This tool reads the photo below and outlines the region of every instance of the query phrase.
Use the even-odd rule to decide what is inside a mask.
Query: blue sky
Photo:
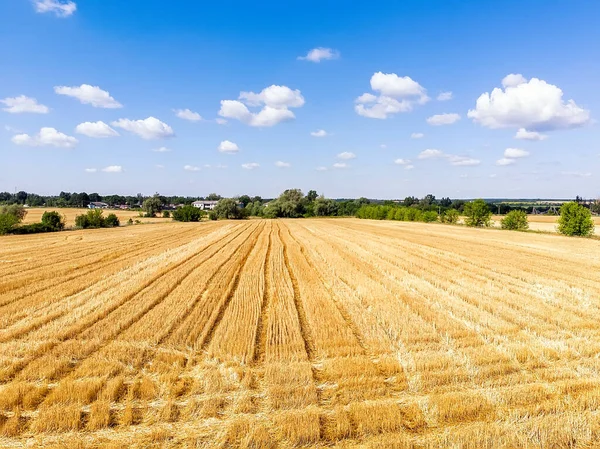
[[[1,2],[0,53],[0,190],[24,190],[47,194],[68,191],[202,195],[215,191],[225,195],[247,194],[271,197],[286,188],[314,189],[328,196],[394,198],[431,193],[451,197],[600,197],[600,129],[596,122],[600,101],[600,30],[597,25],[599,1],[489,1],[271,2],[211,2],[136,0],[13,0]]]

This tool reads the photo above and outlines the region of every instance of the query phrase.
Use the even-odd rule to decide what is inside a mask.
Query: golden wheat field
[[[312,447],[394,449],[407,448],[584,448],[600,446],[600,241],[547,235],[418,223],[376,222],[351,219],[307,219],[173,223],[27,236],[10,236],[0,239],[0,448],[279,448]]]

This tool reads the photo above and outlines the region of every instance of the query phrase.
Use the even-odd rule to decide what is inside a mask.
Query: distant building
[[[103,202],[91,202],[88,204],[88,208],[93,209],[104,209],[108,208],[108,204]]]
[[[219,201],[207,200],[199,200],[201,201],[196,201],[192,203],[192,207],[193,206],[202,210],[213,210],[216,206],[218,202]]]

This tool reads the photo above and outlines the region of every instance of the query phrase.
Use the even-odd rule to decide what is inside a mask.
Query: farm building
[[[199,200],[201,201],[196,201],[192,203],[192,207],[193,206],[202,210],[213,210],[216,206],[218,202],[219,201],[209,200]]]
[[[104,209],[108,208],[108,204],[103,202],[91,202],[88,204],[88,208],[93,209]]]

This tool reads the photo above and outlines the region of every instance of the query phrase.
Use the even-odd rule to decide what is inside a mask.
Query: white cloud
[[[448,92],[443,92],[438,95],[437,98],[438,101],[447,101],[452,99],[453,97],[453,93],[450,91],[446,91]]]
[[[580,107],[573,100],[563,101],[563,93],[561,89],[538,78],[533,78],[528,81],[521,75],[515,75],[511,74],[504,78],[503,83],[504,88],[494,88],[491,94],[487,92],[481,95],[476,102],[475,109],[469,110],[468,116],[481,125],[490,128],[498,128],[515,127],[535,131],[574,128],[590,123],[590,111]]]
[[[124,107],[120,103],[110,96],[109,92],[103,90],[99,87],[86,84],[82,84],[81,86],[77,87],[58,86],[54,87],[55,93],[75,98],[84,104],[90,104],[94,107],[112,109]]]
[[[426,119],[427,123],[433,126],[449,125],[454,123],[460,120],[460,115],[455,113],[446,113],[434,115]]]
[[[348,164],[344,163],[334,163],[333,166],[333,168],[340,169],[348,168]]]
[[[337,59],[340,55],[338,51],[330,48],[319,47],[313,49],[308,52],[306,56],[301,56],[296,59],[301,60],[306,60],[312,62],[318,63],[322,60],[326,60]]]
[[[329,135],[325,130],[320,129],[320,130],[315,131],[310,133],[311,136],[316,137],[325,137]]]
[[[590,172],[568,171],[564,171],[560,174],[564,176],[579,177],[584,178],[593,176],[591,172]]]
[[[217,164],[216,167],[218,169],[227,169],[228,167],[227,165],[219,164]]]
[[[279,168],[287,168],[291,167],[291,165],[290,163],[281,161],[277,161],[276,163],[275,161],[275,166],[277,166]]]
[[[216,118],[215,121],[217,124],[221,125],[225,125],[229,122],[228,121],[222,118]]]
[[[119,136],[117,132],[108,125],[102,121],[96,122],[85,122],[80,124],[75,128],[75,132],[81,134],[94,138],[105,138]]]
[[[253,163],[245,163],[241,165],[244,169],[251,170],[261,167],[260,166],[258,163],[251,162]]]
[[[534,131],[528,131],[524,128],[519,128],[515,136],[516,139],[525,140],[536,141],[540,141],[544,140],[549,136],[538,133]]]
[[[530,153],[524,150],[516,148],[507,148],[504,152],[504,158],[516,159],[521,158],[527,157],[531,154]]]
[[[515,87],[521,84],[527,83],[527,79],[521,74],[510,74],[503,78],[502,83],[503,87]]]
[[[61,0],[34,0],[34,5],[36,12],[41,13],[54,13],[58,17],[64,18],[72,15],[76,11],[77,7],[75,2],[69,0],[65,1]]]
[[[405,168],[405,170],[413,170],[415,168],[414,165],[407,165],[403,168]]]
[[[452,166],[475,166],[480,165],[481,161],[477,159],[471,157],[455,155],[451,154],[447,154],[440,150],[434,149],[427,149],[423,151],[418,155],[418,159],[439,159],[443,158],[447,160]]]
[[[112,173],[122,173],[124,170],[122,166],[116,165],[111,165],[113,166],[108,166],[102,169],[103,172]]]
[[[502,158],[496,161],[496,165],[501,166],[505,166],[512,165],[516,163],[516,161],[515,159],[507,158]]]
[[[237,144],[228,140],[225,140],[220,143],[218,147],[219,152],[231,154],[234,154],[239,152],[239,148]]]
[[[445,156],[445,155],[441,150],[433,149],[427,149],[423,151],[418,155],[419,160],[420,159],[425,159],[440,158]]]
[[[411,139],[419,139],[424,137],[424,134],[422,133],[412,133],[411,135]]]
[[[18,145],[35,146],[53,146],[63,148],[74,148],[78,142],[76,138],[69,136],[58,131],[54,128],[48,127],[43,127],[37,135],[31,136],[27,134],[19,134],[12,137],[12,142]]]
[[[380,148],[383,149],[387,149],[387,144],[380,144]]]
[[[327,167],[323,166],[318,166],[317,168],[316,166],[316,171],[327,171],[328,169]]]
[[[401,158],[399,158],[395,160],[394,163],[398,165],[408,165],[412,162],[410,160]]]
[[[112,125],[133,133],[146,140],[159,139],[175,136],[173,130],[170,126],[154,117],[149,117],[143,120],[137,120],[121,119],[117,121],[112,121]]]
[[[339,158],[337,159],[348,160],[356,158],[356,155],[354,153],[350,152],[344,152],[340,153],[335,157]]]
[[[375,72],[371,78],[370,82],[372,90],[378,92],[379,96],[369,93],[365,93],[355,99],[355,111],[360,115],[370,118],[385,119],[389,116],[397,113],[410,111],[415,104],[423,104],[429,101],[426,91],[419,83],[413,80],[409,76],[401,77],[394,73],[386,74],[380,72]]]
[[[163,169],[165,168],[164,165],[160,164],[156,164],[155,167],[158,169]]]
[[[259,127],[268,127],[273,126],[281,122],[294,119],[295,115],[289,108],[297,108],[303,106],[305,101],[299,90],[293,90],[286,86],[272,85],[262,90],[260,93],[248,92],[241,92],[237,100],[222,100],[219,115],[222,117],[235,119],[250,126]],[[250,111],[247,106],[254,107],[263,107],[260,111],[256,113]]]
[[[200,168],[196,166],[188,165],[186,165],[182,168],[186,171],[188,171],[195,172],[200,171]]]
[[[89,173],[93,173],[97,172],[97,169],[95,168],[87,168],[86,167],[85,172]]]
[[[163,146],[152,150],[153,152],[162,153],[171,152],[172,150],[170,148],[166,147]]]
[[[456,166],[475,166],[480,165],[481,161],[477,159],[468,157],[453,155],[447,155],[448,159],[451,165]]]
[[[201,121],[202,119],[201,115],[198,113],[194,112],[189,109],[176,109],[174,111],[177,117],[181,118],[182,119],[195,122],[197,121]]]
[[[489,177],[492,178],[496,178],[497,176],[497,174],[490,174]]]
[[[49,112],[49,108],[45,105],[39,104],[35,98],[28,97],[24,95],[19,95],[21,96],[10,98],[6,98],[0,101],[0,102],[7,106],[3,111],[14,114],[21,113],[34,113],[45,114]]]

